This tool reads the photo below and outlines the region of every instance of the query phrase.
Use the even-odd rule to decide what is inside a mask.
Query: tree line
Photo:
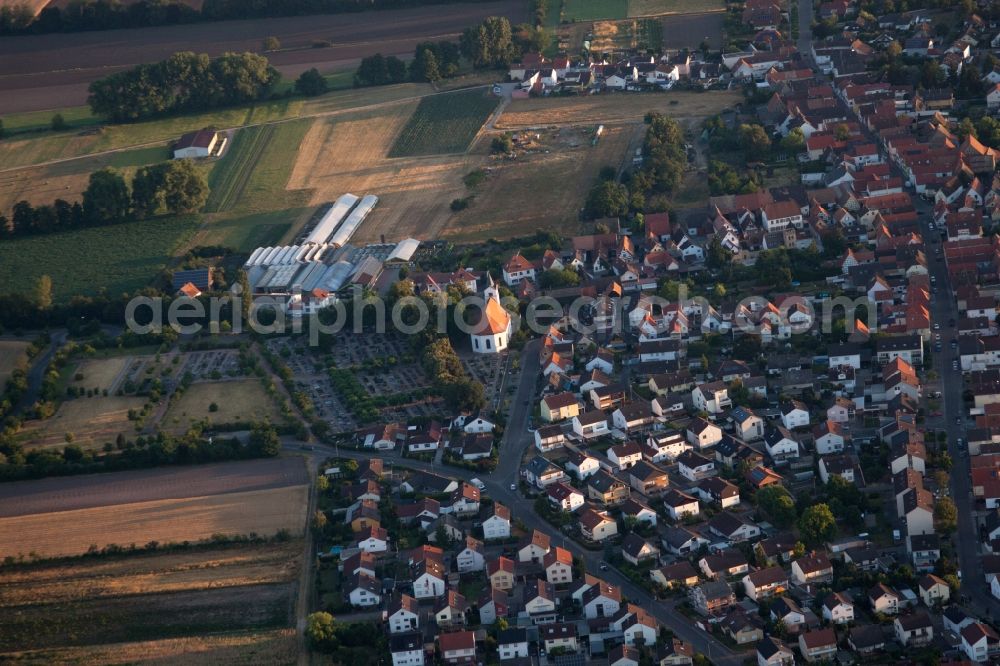
[[[270,66],[266,57],[252,53],[226,53],[215,58],[190,52],[179,52],[160,62],[140,65],[93,82],[89,88],[88,103],[93,113],[115,122],[129,122],[181,112],[200,111],[225,106],[243,104],[267,98],[280,79],[280,74]]]
[[[49,205],[34,206],[24,199],[14,205],[10,220],[0,213],[0,239],[14,238],[55,232],[76,228],[114,224],[151,217],[159,213],[182,214],[199,210],[207,199],[209,188],[204,173],[189,160],[174,160],[140,168],[133,177],[130,186],[121,172],[108,168],[92,173],[87,188],[83,193],[82,202],[68,202],[59,198]]]
[[[518,59],[526,52],[545,50],[551,37],[540,25],[522,24],[513,27],[507,18],[493,16],[485,19],[480,23],[464,30],[458,43],[448,41],[426,42],[416,45],[413,59],[408,66],[397,57],[378,54],[362,59],[354,78],[355,86],[385,85],[407,81],[420,82],[431,82],[456,76],[460,72],[461,59],[465,58],[475,69],[505,68]],[[542,20],[544,20],[544,3],[542,6]]]
[[[59,32],[72,32],[173,25],[222,20],[356,12],[372,9],[389,9],[446,3],[450,0],[371,0],[363,5],[349,0],[255,0],[251,3],[240,0],[206,0],[199,11],[180,0],[139,0],[128,4],[115,0],[73,0],[65,7],[47,6],[36,17],[26,3],[0,7],[0,34],[37,34]]]

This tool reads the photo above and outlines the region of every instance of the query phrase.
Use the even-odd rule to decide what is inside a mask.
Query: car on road
[[[605,562],[601,562],[599,566],[600,571],[608,571],[609,569],[609,565]]]
[[[934,351],[936,352],[940,352],[942,349],[942,347],[940,343],[936,343],[934,347]]]
[[[936,330],[940,330],[941,326],[940,327],[940,323],[934,323],[933,327],[935,331]],[[937,337],[940,338],[940,336],[938,333]]]
[[[956,417],[955,421],[956,425],[962,426],[962,421],[961,417]]]
[[[474,478],[470,480],[471,485],[472,485],[481,491],[485,489],[485,485],[479,478]]]
[[[510,490],[512,491],[516,491],[517,489],[517,485],[516,483],[512,483],[511,485],[510,483]]]

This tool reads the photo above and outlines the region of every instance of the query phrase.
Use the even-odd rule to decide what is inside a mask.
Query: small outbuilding
[[[204,129],[199,131],[184,134],[173,147],[173,159],[200,158],[219,155],[224,148],[227,140],[226,136],[213,130]]]

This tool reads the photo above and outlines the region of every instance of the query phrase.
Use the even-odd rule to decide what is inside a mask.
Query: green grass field
[[[405,157],[464,152],[499,102],[480,88],[423,98],[411,118],[403,128],[389,152],[389,157]]]
[[[135,290],[151,282],[165,266],[181,244],[191,237],[198,224],[195,217],[171,217],[151,219],[112,226],[95,227],[0,242],[0,283],[11,291],[30,292],[39,276],[46,274],[52,278],[54,297],[57,301],[65,301],[69,296],[77,294],[93,295],[104,289],[114,295]]]
[[[568,21],[590,21],[608,19],[625,19],[629,14],[629,0],[565,0],[564,5],[563,18]]]
[[[628,0],[628,16],[633,17],[666,14],[681,14],[698,13],[712,11],[720,11],[725,9],[725,0]]]
[[[261,157],[275,133],[275,125],[268,125],[248,128],[238,131],[233,138],[233,142],[222,159],[215,164],[209,179],[211,193],[204,209],[205,213],[223,212],[232,208],[245,189]]]

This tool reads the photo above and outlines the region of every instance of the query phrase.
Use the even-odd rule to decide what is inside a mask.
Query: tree
[[[504,154],[510,154],[513,150],[513,137],[508,131],[492,139],[491,146],[491,152],[495,154],[499,153]]]
[[[83,194],[83,207],[84,215],[88,223],[93,224],[118,223],[124,221],[130,213],[130,191],[123,177],[117,170],[106,168],[90,174],[89,185]]]
[[[52,281],[50,275],[41,275],[37,280],[34,291],[34,299],[37,306],[40,310],[45,310],[51,307],[52,303]]]
[[[821,503],[810,506],[804,510],[799,520],[799,530],[807,545],[813,546],[821,544],[834,538],[837,533],[837,523],[828,505]]]
[[[760,124],[743,124],[739,126],[740,142],[748,161],[753,160],[757,161],[765,159],[770,152],[771,146],[771,140],[766,131]]]
[[[782,149],[791,154],[797,154],[803,151],[805,147],[805,138],[801,129],[796,127],[791,130],[788,135],[783,138],[781,142]]]
[[[580,276],[574,271],[570,269],[564,269],[560,270],[550,270],[542,272],[539,279],[540,286],[545,289],[570,287],[578,285],[580,281]]]
[[[733,255],[727,250],[723,246],[717,235],[714,235],[708,245],[706,255],[706,263],[709,268],[716,269],[721,268],[729,264]]]
[[[924,64],[921,70],[921,77],[920,82],[923,87],[929,89],[940,88],[944,86],[947,80],[945,72],[937,61],[928,59]]]
[[[432,49],[428,48],[424,48],[416,52],[414,60],[410,63],[410,76],[412,80],[419,82],[435,82],[442,78],[438,63],[437,57]]]
[[[935,530],[949,534],[953,533],[957,528],[958,519],[956,506],[953,500],[949,497],[945,496],[938,499],[934,507],[934,512]]]
[[[281,444],[276,430],[269,422],[262,422],[254,424],[251,430],[249,444],[252,451],[258,455],[272,457],[278,455],[281,449]]]
[[[839,124],[835,129],[835,136],[836,140],[841,141],[847,141],[850,137],[850,128],[845,124]]]
[[[195,212],[203,207],[209,194],[209,187],[204,173],[192,160],[182,159],[164,163],[162,174],[162,195],[165,208],[170,212],[176,214]]]
[[[902,52],[902,47],[899,42],[894,40],[895,41],[890,42],[886,48],[885,52],[887,56],[890,60],[896,60],[901,56]]]
[[[331,651],[336,648],[337,644],[336,635],[338,629],[336,622],[331,614],[324,612],[313,612],[307,618],[307,626],[305,634],[312,648],[317,650],[326,652]]]
[[[282,47],[280,41],[277,37],[269,36],[264,38],[262,46],[262,51],[267,52],[276,51]]]
[[[4,120],[0,119],[0,139],[4,138],[5,136],[5,131],[3,121]]]
[[[787,527],[796,521],[796,508],[794,500],[785,488],[779,484],[772,484],[757,492],[756,497],[758,505],[771,519],[779,527]]]
[[[34,219],[34,207],[27,201],[23,200],[16,203],[13,207],[11,225],[12,223],[12,232],[16,235],[22,235],[30,233],[33,229]]]
[[[622,184],[609,181],[601,181],[590,190],[585,205],[585,215],[591,219],[603,217],[616,217],[628,213],[629,198],[627,188]]]
[[[61,113],[57,113],[52,116],[51,121],[51,129],[54,131],[61,131],[67,129],[67,124],[62,114]]]
[[[513,42],[513,33],[509,20],[505,17],[492,16],[485,19],[481,24],[466,29],[461,36],[459,46],[461,54],[471,61],[475,68],[499,67],[506,67],[512,62],[516,54],[516,48]]]
[[[388,71],[385,58],[380,52],[362,59],[354,76],[354,80],[355,86],[364,86],[383,85],[388,82]]]
[[[132,207],[134,213],[140,220],[157,214],[163,203],[162,188],[163,175],[161,165],[143,166],[137,170],[132,180]]]
[[[302,73],[297,79],[294,85],[296,91],[300,94],[307,96],[315,96],[323,94],[328,91],[328,85],[326,79],[319,72],[316,68],[310,68]]]
[[[386,64],[388,79],[388,83],[400,83],[406,81],[407,77],[407,68],[405,62],[394,56],[388,56],[386,59]]]

